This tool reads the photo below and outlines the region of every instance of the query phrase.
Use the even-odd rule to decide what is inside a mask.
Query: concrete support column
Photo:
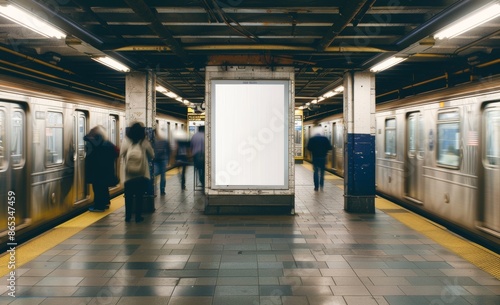
[[[146,128],[146,137],[154,144],[154,134],[153,129],[156,122],[156,75],[151,71],[146,71],[144,72],[132,72],[126,75],[126,102],[125,113],[127,130],[132,122],[142,122]],[[150,174],[152,178],[148,187],[147,194],[147,199],[146,206],[144,206],[144,212],[154,212],[154,180],[152,160],[150,160],[149,169],[150,167]]]
[[[375,129],[375,78],[373,73],[363,72],[347,72],[344,77],[344,106],[345,136],[346,142],[344,156],[345,163],[344,186],[344,208],[347,212],[362,213],[375,213]]]

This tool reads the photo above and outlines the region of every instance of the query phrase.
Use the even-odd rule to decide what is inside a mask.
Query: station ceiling
[[[495,1],[487,0],[309,0],[305,1],[287,0],[113,0],[28,0],[10,1],[0,0],[0,5],[14,3],[40,16],[67,34],[65,39],[46,38],[0,16],[0,75],[14,75],[44,83],[124,101],[125,89],[125,73],[115,71],[92,60],[93,56],[109,55],[135,70],[153,69],[160,84],[196,105],[202,105],[205,93],[205,67],[213,65],[222,66],[293,66],[295,70],[295,107],[303,106],[306,119],[318,118],[342,110],[342,95],[337,95],[315,104],[307,104],[343,83],[343,74],[349,71],[368,71],[375,64],[393,55],[407,57],[406,61],[376,74],[376,94],[378,103],[487,77],[499,73],[500,18],[493,19],[477,28],[452,39],[439,40],[432,38],[436,32],[461,17]],[[157,93],[157,111],[182,116],[186,114],[186,106],[178,101]]]

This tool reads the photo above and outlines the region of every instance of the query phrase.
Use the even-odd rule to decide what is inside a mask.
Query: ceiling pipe
[[[131,9],[144,20],[149,23],[149,26],[160,38],[185,64],[189,66],[193,64],[187,53],[183,48],[179,42],[174,38],[172,34],[162,23],[158,18],[154,11],[142,0],[123,0]]]
[[[110,56],[126,65],[127,65],[133,68],[138,68],[138,64],[134,61],[114,51],[103,51],[104,41],[99,37],[88,31],[72,20],[56,12],[53,7],[46,6],[46,5],[35,0],[22,0],[17,2],[27,8],[32,8],[35,10],[43,13],[50,18],[50,22],[57,26],[67,33],[68,33],[89,44],[95,48]]]
[[[0,69],[23,76],[25,78],[39,79],[45,82],[53,83],[58,85],[66,87],[72,90],[78,90],[100,96],[110,98],[118,99],[124,101],[125,97],[123,95],[119,94],[106,90],[101,89],[96,87],[87,85],[83,83],[70,80],[66,78],[57,76],[52,74],[43,72],[20,65],[1,60],[0,61]],[[13,69],[1,66],[4,65],[13,67]]]
[[[184,50],[193,51],[202,51],[225,50],[231,51],[238,50],[265,50],[288,51],[298,51],[313,52],[317,49],[313,47],[303,46],[279,45],[263,44],[247,45],[243,44],[244,45],[206,45],[186,46]],[[325,49],[324,51],[328,53],[360,52],[370,52],[368,53],[380,52],[384,53],[390,51],[383,49],[374,47],[362,46],[333,46]],[[167,52],[172,50],[168,46],[160,45],[132,45],[130,46],[126,46],[114,49],[114,51],[130,51],[137,52],[146,51]]]
[[[345,6],[345,9],[339,12],[340,18],[334,22],[332,26],[327,30],[327,34],[320,40],[316,46],[317,51],[325,51],[326,47],[327,49],[335,39],[361,11],[368,1],[369,0],[348,0],[338,6]]]

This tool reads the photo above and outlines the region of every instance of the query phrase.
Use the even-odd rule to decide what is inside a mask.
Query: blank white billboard
[[[289,94],[288,81],[212,80],[211,86],[212,158],[212,189],[288,189],[288,126]]]

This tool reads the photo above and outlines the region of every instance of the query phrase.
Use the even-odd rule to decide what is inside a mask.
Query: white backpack
[[[131,145],[127,151],[126,156],[126,164],[125,169],[127,174],[132,175],[143,175],[146,169],[146,165],[144,159],[144,153],[141,142]]]

